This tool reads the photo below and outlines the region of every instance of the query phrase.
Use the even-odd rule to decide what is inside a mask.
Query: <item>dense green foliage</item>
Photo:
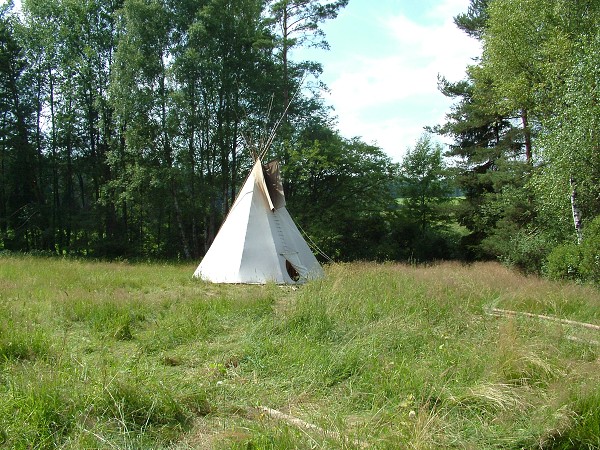
[[[395,233],[401,241],[396,258],[414,261],[425,261],[435,259],[455,259],[460,257],[456,244],[461,235],[451,227],[455,220],[451,205],[452,184],[442,153],[441,145],[433,143],[430,135],[424,134],[417,142],[413,148],[409,148],[400,167],[398,193],[401,199],[401,205],[396,214]]]
[[[322,123],[315,122],[301,132],[296,148],[290,152],[289,163],[284,169],[284,176],[288,180],[286,192],[292,198],[289,207],[296,221],[305,225],[324,253],[337,260],[370,259],[385,259],[390,257],[390,251],[394,246],[390,239],[390,218],[383,213],[395,207],[391,187],[395,174],[395,166],[379,148],[364,143],[358,139],[347,140]]]
[[[597,448],[600,444],[600,379],[598,331],[532,318],[495,317],[486,313],[493,307],[532,312],[600,325],[600,295],[596,289],[521,276],[495,263],[479,263],[467,267],[453,262],[427,267],[392,264],[341,264],[326,267],[327,277],[294,290],[276,286],[211,285],[191,278],[195,265],[100,263],[68,259],[0,256],[0,448],[169,448],[173,449],[278,448],[490,448]],[[268,417],[260,407],[273,408],[322,428],[302,429],[287,421]]]
[[[468,12],[457,17],[456,24],[470,35],[481,41],[484,52],[478,62],[468,68],[467,80],[452,83],[442,78],[440,84],[441,92],[457,100],[445,124],[435,130],[454,139],[449,155],[458,158],[456,180],[467,200],[459,208],[457,218],[470,232],[463,242],[473,258],[496,257],[530,272],[539,272],[545,266],[552,276],[562,275],[595,281],[592,271],[570,268],[576,255],[587,251],[585,240],[595,240],[594,222],[600,214],[599,176],[600,156],[597,131],[600,114],[598,107],[598,26],[600,22],[600,6],[594,1],[571,2],[562,0],[472,0]],[[582,245],[581,250],[573,246],[575,241]]]
[[[281,115],[288,110],[268,157],[278,157],[287,166],[291,149],[297,149],[313,117],[323,117],[323,123],[330,123],[317,92],[303,89],[296,94],[305,76],[321,72],[318,63],[290,61],[289,50],[302,45],[327,46],[319,24],[335,17],[348,1],[325,3],[316,1],[128,0],[78,2],[74,0],[24,0],[19,14],[4,4],[0,13],[0,101],[3,107],[0,122],[0,248],[21,251],[41,250],[54,253],[117,257],[199,257],[211,242],[238,189],[258,145],[264,142]],[[390,161],[382,157],[380,170],[387,171]],[[357,143],[357,159],[371,157],[360,154],[363,144]],[[367,175],[360,167],[352,170],[362,178]]]
[[[446,154],[427,134],[408,149],[403,161],[396,165],[380,149],[357,138],[341,137],[319,93],[320,63],[292,60],[293,50],[308,46],[328,48],[321,24],[334,19],[349,0],[324,1],[310,0],[89,0],[24,0],[22,13],[15,13],[9,3],[0,8],[0,249],[109,257],[197,258],[207,250],[232,202],[257,148],[269,141],[271,130],[279,123],[266,157],[281,160],[288,207],[309,238],[321,251],[337,260],[378,260],[497,259],[528,272],[595,281],[595,220],[600,214],[599,88],[600,6],[593,0],[472,0],[466,12],[455,17],[455,25],[482,44],[482,56],[467,69],[465,80],[438,79],[441,92],[455,101],[445,123],[431,129],[453,140]]]
[[[589,280],[600,284],[600,217],[598,217],[585,228],[585,235],[580,245],[573,242],[564,243],[554,248],[548,257],[547,263],[545,267],[545,272],[552,278],[556,279]]]

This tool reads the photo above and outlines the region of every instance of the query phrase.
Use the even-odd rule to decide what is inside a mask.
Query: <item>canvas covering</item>
[[[286,208],[278,163],[272,162],[264,166],[258,158],[207,253],[193,275],[215,283],[259,283],[274,282],[278,284],[294,284],[325,275],[323,270],[293,221]]]

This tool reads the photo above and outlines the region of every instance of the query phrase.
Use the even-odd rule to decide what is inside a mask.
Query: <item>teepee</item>
[[[287,211],[279,169],[279,165],[276,161],[263,165],[259,157],[257,157],[251,171],[207,253],[193,275],[213,283],[248,283],[263,284],[270,281],[279,284],[297,284],[310,279],[322,277],[324,272]]]

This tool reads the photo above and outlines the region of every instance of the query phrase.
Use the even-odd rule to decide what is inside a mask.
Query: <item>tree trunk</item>
[[[177,223],[181,236],[182,244],[184,252],[186,259],[191,259],[191,255],[187,241],[183,224],[182,218],[182,214],[174,187],[172,189],[172,196],[174,204],[176,216]]]
[[[531,163],[532,159],[532,149],[531,134],[530,129],[528,123],[528,117],[526,109],[521,109],[521,116],[524,136],[525,142],[525,154],[527,163]]]
[[[0,232],[5,235],[8,229],[8,206],[7,187],[6,183],[7,177],[7,166],[6,162],[8,158],[7,154],[5,141],[2,139],[0,142]],[[0,129],[5,129],[7,126],[7,112],[2,112],[2,119]]]
[[[581,243],[583,239],[582,228],[582,217],[581,211],[577,202],[577,196],[576,183],[574,177],[571,176],[570,180],[571,192],[571,199],[572,215],[578,244],[582,244]]]
[[[60,222],[60,191],[58,159],[56,121],[54,90],[54,78],[51,67],[48,71],[49,89],[50,116],[51,126],[51,137],[50,141],[51,151],[52,177],[52,194],[53,192],[51,227],[52,228],[53,244],[55,247],[57,240],[57,234],[59,229],[62,229],[62,225]]]
[[[282,51],[283,73],[283,95],[284,101],[283,108],[284,112],[288,106],[289,100],[289,93],[288,70],[288,35],[289,31],[288,24],[288,8],[286,3],[283,12],[283,44]]]

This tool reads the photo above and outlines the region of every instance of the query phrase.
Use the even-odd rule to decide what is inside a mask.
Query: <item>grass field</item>
[[[590,287],[555,283],[516,274],[495,263],[464,265],[447,263],[426,267],[385,264],[346,264],[327,267],[327,278],[301,287],[214,285],[190,279],[195,265],[105,263],[28,257],[0,256],[0,448],[118,449],[135,448],[283,449],[342,448],[502,448],[551,449],[600,448],[600,334],[597,330],[528,317],[498,317],[488,314],[492,307],[540,314],[600,325],[600,291]]]

